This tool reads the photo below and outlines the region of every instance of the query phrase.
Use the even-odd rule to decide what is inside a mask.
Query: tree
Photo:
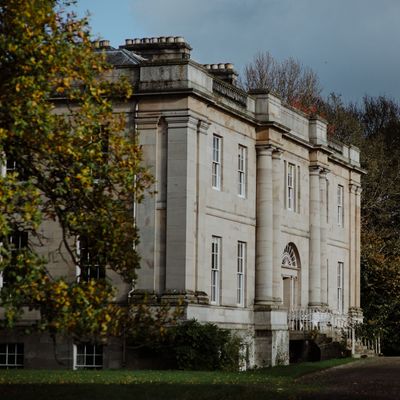
[[[278,62],[268,51],[257,53],[252,62],[246,65],[244,72],[244,85],[247,90],[256,89],[266,89],[277,94],[283,101],[292,106],[298,107],[304,111],[308,112],[312,110],[320,101],[322,89],[317,75],[313,70],[308,67],[304,67],[298,60],[291,58]]]
[[[367,330],[380,330],[383,335],[383,349],[388,354],[400,354],[400,337],[399,333],[400,315],[399,311],[400,288],[400,197],[399,189],[400,185],[400,105],[392,99],[383,96],[375,97],[365,96],[359,104],[355,103],[345,104],[339,94],[332,93],[326,98],[320,97],[321,89],[317,75],[310,69],[304,69],[298,61],[291,59],[278,63],[268,51],[256,55],[252,63],[248,64],[245,69],[245,85],[247,89],[264,88],[276,93],[286,102],[308,114],[317,113],[328,121],[328,135],[331,140],[338,140],[344,143],[358,146],[361,151],[361,166],[368,172],[363,178],[362,220],[361,241],[361,303],[364,313]]]
[[[358,142],[361,150],[362,166],[368,171],[363,180],[363,195],[362,212],[361,289],[362,306],[367,324],[381,331],[383,335],[383,351],[387,354],[400,354],[400,338],[399,334],[400,316],[399,310],[400,288],[400,194],[398,189],[400,184],[399,144],[400,130],[400,107],[394,100],[381,96],[375,98],[364,96],[361,105],[348,107],[351,114],[356,117],[361,127],[361,135]]]
[[[112,302],[114,292],[108,281],[68,282],[65,277],[52,277],[45,261],[39,254],[38,247],[45,239],[41,228],[44,221],[52,221],[63,234],[59,250],[82,269],[86,268],[85,260],[76,256],[76,238],[86,243],[87,255],[116,272],[128,283],[135,279],[135,270],[139,265],[139,258],[134,245],[139,239],[132,215],[133,200],[139,201],[153,180],[141,164],[141,153],[133,132],[125,128],[125,115],[113,113],[112,99],[122,101],[131,95],[131,88],[125,81],[106,79],[110,70],[102,53],[93,51],[87,20],[78,18],[68,10],[71,2],[63,0],[34,0],[27,2],[16,0],[0,0],[0,152],[3,165],[10,167],[0,178],[0,218],[1,254],[0,269],[5,282],[1,292],[1,304],[6,310],[6,324],[12,327],[21,315],[26,305],[41,312],[40,328],[55,334],[59,332],[80,336],[85,335],[104,336],[117,331],[119,308]],[[22,233],[28,236],[27,245],[18,248],[12,238]],[[57,112],[63,106],[64,113]]]

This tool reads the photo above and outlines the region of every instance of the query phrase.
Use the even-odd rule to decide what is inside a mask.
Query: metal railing
[[[309,332],[316,331],[329,337],[336,341],[345,341],[347,349],[351,350],[353,356],[368,351],[372,352],[376,355],[381,354],[381,350],[380,337],[379,333],[366,333],[361,329],[362,325],[360,319],[346,314],[341,314],[335,313],[328,309],[308,308],[293,309],[288,311],[288,329],[292,331]]]

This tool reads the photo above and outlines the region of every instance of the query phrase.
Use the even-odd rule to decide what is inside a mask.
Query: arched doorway
[[[281,270],[283,282],[283,305],[290,310],[294,309],[300,305],[300,260],[298,252],[296,246],[292,243],[288,243],[285,248],[283,252],[282,259]]]

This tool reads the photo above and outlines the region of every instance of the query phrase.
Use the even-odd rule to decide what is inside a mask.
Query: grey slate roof
[[[136,65],[140,63],[146,59],[136,54],[131,51],[124,49],[120,49],[110,48],[105,51],[106,57],[107,62],[115,66],[121,66]]]

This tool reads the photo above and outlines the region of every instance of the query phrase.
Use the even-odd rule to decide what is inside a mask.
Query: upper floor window
[[[221,190],[222,163],[222,137],[215,135],[213,135],[213,140],[212,163],[212,187],[218,190]]]
[[[220,280],[221,258],[221,244],[222,240],[221,237],[216,236],[212,236],[211,251],[211,296],[210,301],[216,304],[219,302],[220,292]]]
[[[5,154],[1,164],[1,176],[4,177],[11,174],[16,173],[18,173],[18,178],[21,182],[28,179],[28,177],[27,173],[24,168],[22,168],[21,164],[17,162],[15,158],[11,155],[7,154]]]
[[[238,195],[241,197],[246,197],[247,174],[247,149],[245,146],[239,145],[238,150]]]
[[[6,161],[6,172],[7,176],[9,174],[17,171],[17,163],[15,159],[11,158],[8,157]]]
[[[345,226],[344,225],[344,206],[343,208],[344,202],[344,188],[342,185],[338,185],[337,190],[337,225],[341,227]]]
[[[91,138],[91,145],[97,148],[94,154],[96,154],[96,158],[91,169],[91,174],[95,182],[96,183],[100,183],[101,179],[104,178],[105,168],[107,166],[109,159],[109,129],[105,126],[101,126],[95,130],[95,134]]]
[[[297,212],[299,208],[299,175],[300,175],[299,171],[299,167],[292,163],[285,163],[285,174],[286,180],[285,184],[286,198],[286,209]]]
[[[79,266],[77,266],[77,277],[78,281],[83,281],[87,282],[92,279],[104,279],[106,275],[105,272],[105,266],[96,254],[90,241],[87,237],[81,236],[77,241],[77,253],[79,261]]]
[[[15,266],[17,262],[17,256],[23,249],[28,247],[28,232],[16,229],[6,238],[8,248],[9,248],[11,255],[10,264],[4,270],[0,271],[0,289],[8,283],[11,283],[15,281],[15,274],[13,274],[13,265]],[[1,243],[4,245],[4,242]]]
[[[330,191],[329,181],[327,178],[326,183],[326,197],[325,201],[326,205],[326,222],[329,223],[329,199],[330,195],[329,191]]]
[[[244,306],[245,290],[245,278],[246,256],[246,243],[238,240],[237,249],[237,305]]]

